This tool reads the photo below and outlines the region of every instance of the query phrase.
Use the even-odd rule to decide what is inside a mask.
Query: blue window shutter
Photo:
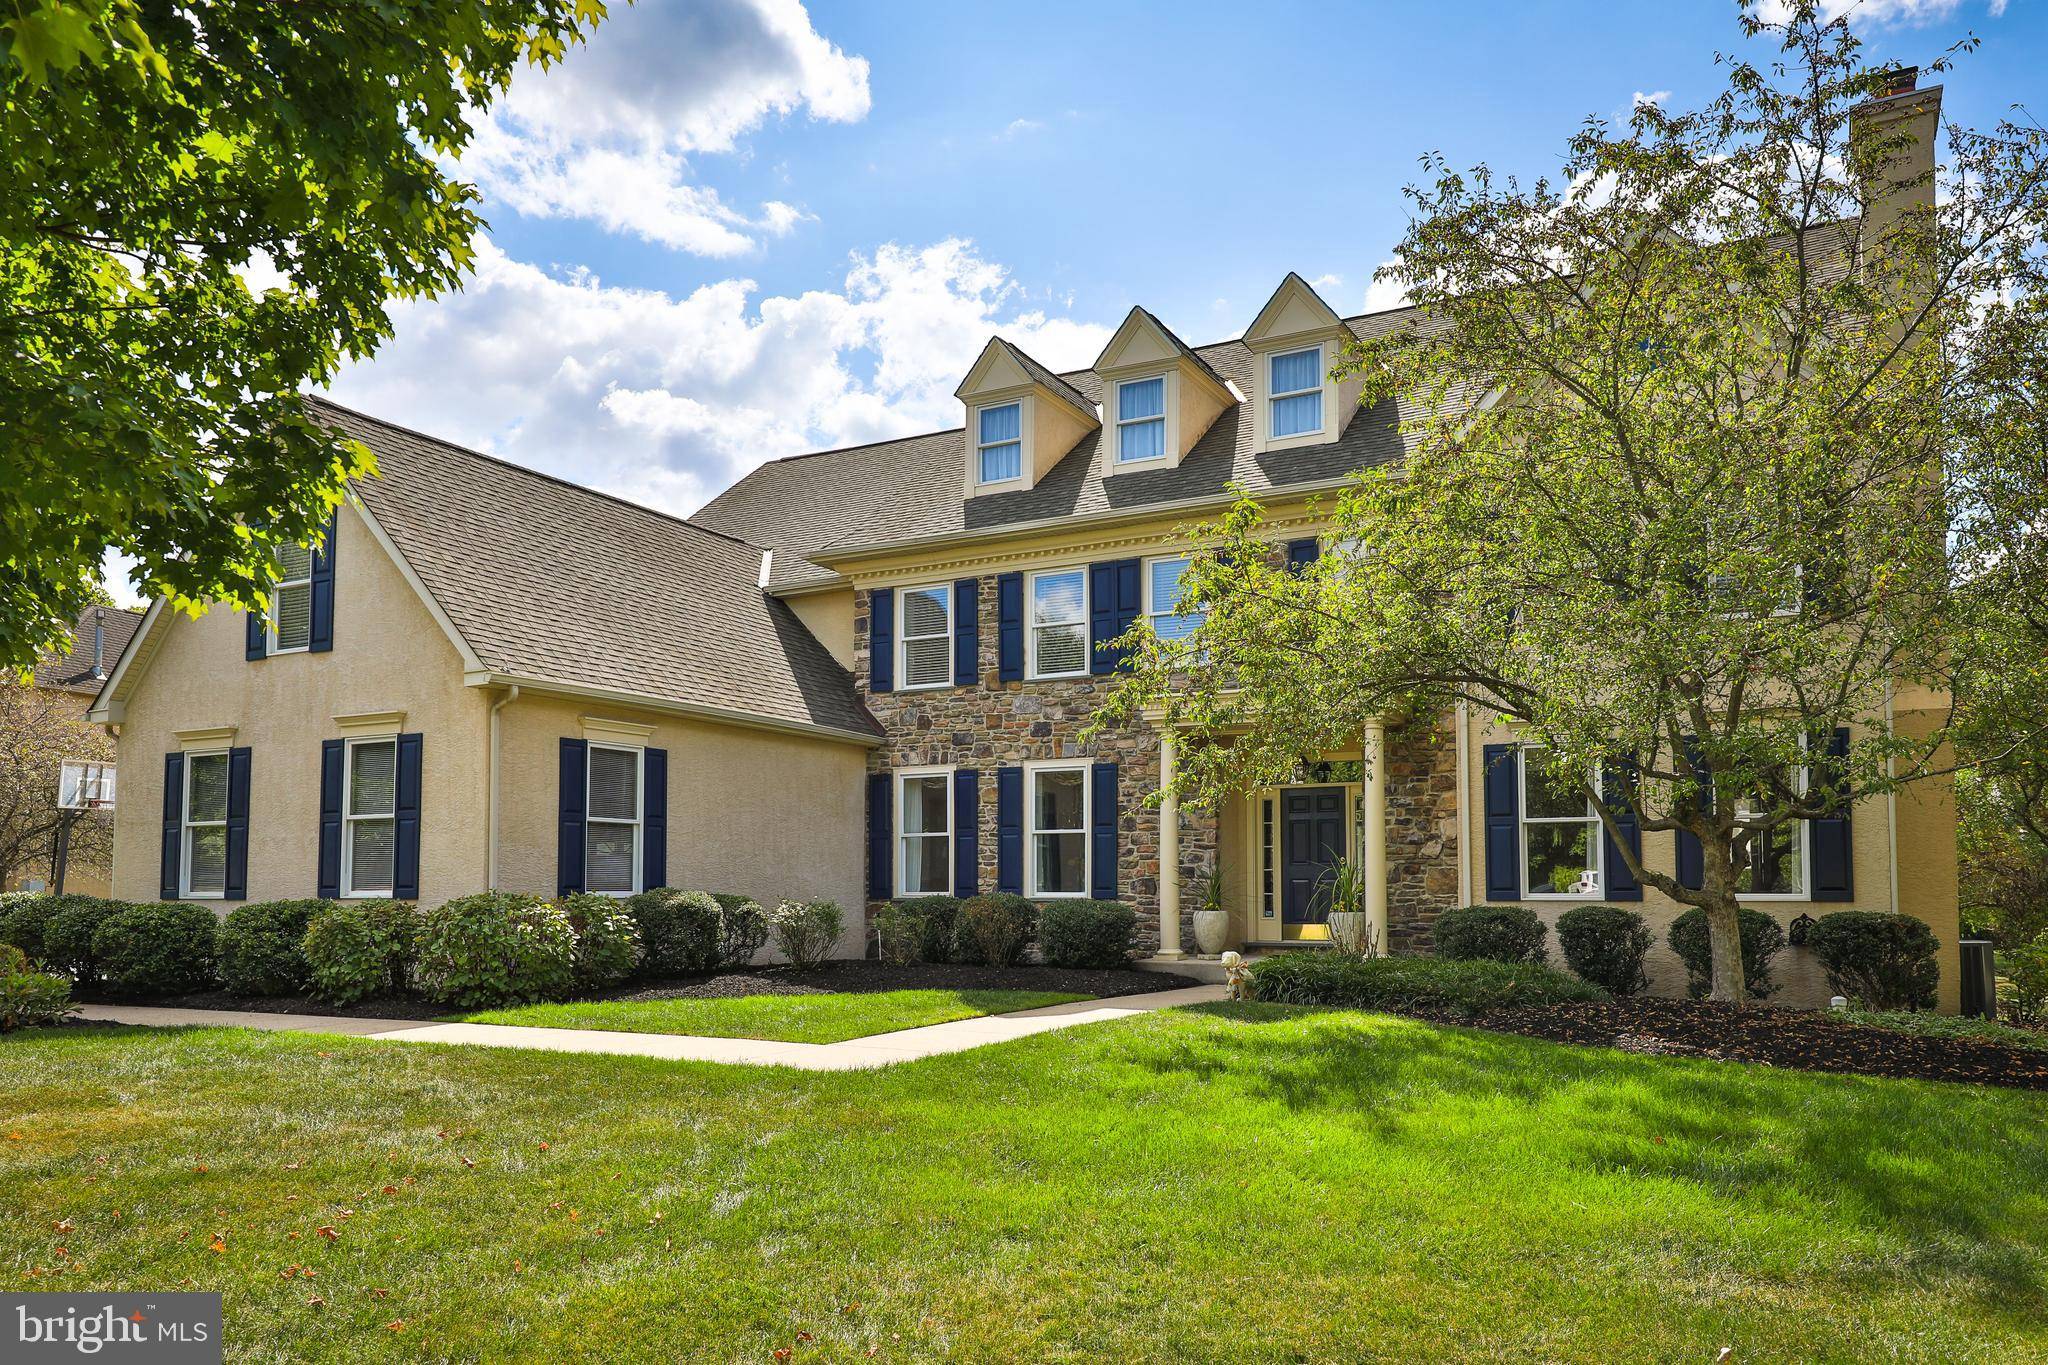
[[[867,785],[867,827],[868,897],[872,900],[887,900],[893,896],[892,809],[891,795],[893,779],[889,773],[869,774]]]
[[[392,895],[394,899],[415,900],[419,897],[419,865],[421,830],[421,802],[423,738],[419,733],[399,734],[396,744],[396,776],[394,810],[394,859]]]
[[[1104,647],[1124,633],[1135,621],[1141,608],[1141,560],[1131,559],[1098,563],[1090,566],[1089,580],[1091,637],[1090,672],[1099,675],[1111,674],[1123,661],[1126,651]]]
[[[649,889],[667,885],[666,854],[668,840],[666,826],[668,799],[668,755],[666,749],[650,748],[643,749],[642,860],[642,888]]]
[[[1637,782],[1637,764],[1631,758],[1613,758],[1603,765],[1604,798],[1616,816],[1616,822],[1629,850],[1641,859],[1640,829],[1633,807],[1627,805],[1627,801]],[[1617,846],[1617,840],[1602,826],[1603,851],[1606,874],[1606,900],[1640,902],[1643,898],[1643,888]]]
[[[979,771],[962,768],[954,773],[954,895],[963,898],[979,894],[978,827],[979,795]]]
[[[268,616],[264,611],[252,610],[245,613],[245,659],[252,661],[265,659],[267,653]]]
[[[310,578],[310,623],[308,648],[311,653],[332,651],[335,598],[335,554],[338,537],[338,509],[331,511],[326,533],[321,544],[314,549],[311,559]]]
[[[1828,902],[1845,902],[1853,899],[1852,850],[1850,810],[1845,805],[1837,813],[1810,821],[1810,844],[1813,868],[1812,900]],[[1849,734],[1847,728],[1837,728],[1830,734],[1826,753],[1839,764],[1848,754]]]
[[[229,749],[225,837],[225,861],[223,891],[223,900],[245,900],[247,896],[247,869],[249,834],[251,751],[247,746]]]
[[[998,576],[998,605],[999,681],[1021,681],[1024,673],[1024,638],[1023,577],[1021,573],[1006,573]]]
[[[999,893],[1022,894],[1024,855],[1023,818],[1024,814],[1023,771],[1019,766],[997,769],[997,889]]]
[[[160,898],[166,900],[178,899],[181,889],[184,758],[183,752],[170,752],[165,755],[160,878]]]
[[[346,754],[346,742],[339,739],[322,740],[320,779],[320,805],[318,835],[317,896],[328,899],[338,898],[340,894],[342,844],[344,767]]]
[[[1680,885],[1689,889],[1701,889],[1704,879],[1704,855],[1699,838],[1691,832],[1681,829],[1675,833],[1676,850],[1675,876]],[[1688,736],[1684,742],[1687,758],[1704,787],[1701,803],[1704,810],[1712,810],[1711,774],[1706,768],[1696,742]]]
[[[1316,538],[1310,537],[1289,541],[1286,548],[1288,568],[1292,571],[1299,572],[1315,562],[1319,557],[1319,543]]]
[[[1485,838],[1485,893],[1488,901],[1519,901],[1521,876],[1518,815],[1518,748],[1510,743],[1483,746],[1483,803]]]
[[[956,581],[953,586],[954,610],[954,672],[956,686],[975,686],[979,681],[979,622],[978,609],[979,579],[969,578]]]
[[[893,691],[894,637],[894,610],[895,594],[893,589],[873,589],[869,595],[870,690],[874,695]]]
[[[587,807],[588,744],[582,739],[562,738],[559,742],[557,892],[562,895],[585,889],[585,831]]]
[[[1118,765],[1112,761],[1091,764],[1091,861],[1090,896],[1099,900],[1116,900],[1118,893],[1118,833],[1121,816],[1118,785]]]

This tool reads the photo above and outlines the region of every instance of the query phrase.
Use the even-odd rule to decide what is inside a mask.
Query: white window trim
[[[1115,382],[1109,413],[1121,414],[1120,392],[1124,385],[1157,382],[1161,385],[1161,413],[1155,417],[1126,419],[1116,416],[1110,464],[1114,470],[1123,471],[1145,468],[1172,463],[1175,453],[1173,447],[1174,429],[1169,417],[1170,406],[1175,396],[1168,376],[1164,373],[1119,380]],[[1160,424],[1162,447],[1160,455],[1126,460],[1122,453],[1122,434],[1126,427],[1155,423]]]
[[[1320,436],[1326,433],[1329,419],[1329,402],[1323,355],[1323,342],[1307,346],[1277,348],[1262,356],[1266,392],[1266,430],[1270,441],[1288,442]],[[1276,406],[1281,401],[1311,394],[1323,395],[1319,407],[1319,421],[1317,427],[1280,435],[1274,431],[1273,417]],[[1279,392],[1272,389],[1273,366],[1278,359],[1311,351],[1316,353],[1317,382],[1309,388]]]
[[[305,577],[274,580],[266,613],[266,655],[280,655],[310,651],[311,635],[311,594],[313,559],[318,550],[309,551]],[[279,615],[283,589],[304,586],[308,593],[309,630],[307,643],[301,646],[285,647],[279,644]]]
[[[1713,613],[1717,619],[1730,620],[1788,619],[1802,615],[1805,607],[1804,563],[1794,564],[1794,575],[1789,602],[1782,600],[1763,615],[1739,610],[1717,610]],[[1708,579],[1710,591],[1716,591],[1729,580],[1729,575],[1709,574]]]
[[[1199,616],[1206,622],[1206,612],[1162,612],[1157,608],[1153,567],[1157,563],[1177,561],[1187,564],[1191,562],[1192,556],[1186,554],[1172,553],[1146,557],[1141,565],[1144,578],[1143,597],[1143,616],[1157,635],[1157,619],[1163,615],[1176,617]]]
[[[586,753],[584,807],[584,880],[587,888],[589,880],[589,841],[591,827],[595,825],[630,826],[633,831],[631,859],[631,887],[627,890],[595,891],[596,894],[622,899],[641,892],[644,872],[645,746],[590,742]],[[588,760],[588,754],[599,750],[611,750],[633,754],[635,759],[636,775],[635,818],[630,821],[594,816],[590,789],[592,765]]]
[[[220,757],[229,768],[228,777],[230,781],[232,760],[225,748],[186,752],[182,768],[181,780],[183,784],[180,817],[180,899],[199,900],[220,900],[225,898],[225,883],[219,891],[199,891],[192,888],[192,832],[196,829],[217,828],[226,829],[228,801],[224,801],[222,817],[218,820],[196,821],[192,819],[191,787],[197,758]]]
[[[357,823],[388,820],[392,824],[394,839],[394,878],[397,795],[397,739],[395,735],[376,735],[346,739],[343,759],[341,899],[373,899],[390,898],[394,888],[390,885],[374,888],[354,885],[353,853],[354,849],[353,826]],[[388,744],[392,749],[393,781],[392,809],[388,815],[359,815],[351,812],[354,770],[353,753],[358,745]]]
[[[1585,817],[1531,817],[1528,796],[1528,757],[1541,750],[1530,746],[1518,747],[1518,819],[1519,873],[1524,899],[1597,902],[1605,898],[1607,885],[1604,826],[1589,804]],[[1529,856],[1527,840],[1523,832],[1529,824],[1569,825],[1583,822],[1589,826],[1590,868],[1595,877],[1596,889],[1590,893],[1562,892],[1551,890],[1538,890],[1529,885]],[[1597,790],[1600,779],[1600,766],[1595,764],[1591,778]]]
[[[1797,831],[1799,862],[1801,877],[1801,889],[1795,892],[1744,892],[1737,895],[1738,902],[1808,902],[1812,900],[1811,839],[1811,820],[1800,819],[1792,822]],[[1798,790],[1803,795],[1807,789],[1810,778],[1810,766],[1802,762],[1798,769]],[[1750,850],[1753,858],[1756,846],[1753,838]],[[1744,803],[1738,802],[1738,818]],[[1802,739],[1802,751],[1806,747]]]
[[[982,489],[998,489],[1024,483],[1031,431],[1024,398],[986,403],[974,408],[972,413],[973,463],[972,473],[976,487]],[[1013,444],[1018,447],[1019,471],[1017,475],[1005,479],[987,480],[982,478],[982,454],[986,449]],[[1019,434],[1015,441],[981,441],[983,413],[1017,406],[1019,415]]]
[[[1071,679],[1089,676],[1092,644],[1090,614],[1090,574],[1086,565],[1071,565],[1063,567],[1036,570],[1027,575],[1025,587],[1025,605],[1027,657],[1027,677],[1033,680]],[[1077,670],[1062,672],[1046,672],[1039,668],[1037,643],[1040,625],[1063,625],[1072,623],[1064,621],[1051,621],[1040,623],[1036,617],[1036,583],[1041,577],[1077,574],[1081,581],[1079,624],[1083,633],[1082,664]]]
[[[927,766],[893,770],[895,804],[893,830],[896,869],[895,886],[899,897],[952,894],[954,887],[952,875],[955,863],[954,788],[952,766]],[[936,837],[930,833],[914,835],[907,832],[905,791],[910,779],[945,777],[946,798],[943,804],[946,818],[945,838],[947,853],[945,863],[947,871],[944,888],[939,891],[908,891],[908,842],[911,838],[926,839]]]
[[[1088,899],[1093,886],[1093,785],[1090,760],[1043,760],[1024,764],[1025,883],[1027,896],[1033,899]],[[1082,836],[1083,860],[1082,887],[1076,892],[1042,891],[1037,884],[1036,839],[1041,832],[1036,824],[1037,804],[1035,797],[1036,783],[1041,773],[1075,771],[1081,778],[1081,822],[1078,832]],[[1076,831],[1062,829],[1045,833],[1071,833]]]
[[[898,681],[898,690],[931,690],[954,685],[952,646],[957,616],[952,582],[914,584],[901,588],[895,594],[895,675]],[[929,683],[911,683],[908,674],[907,598],[910,593],[938,591],[944,594],[946,605],[946,622],[943,637],[947,643],[947,667],[943,680]],[[931,636],[919,636],[920,639],[939,638]]]

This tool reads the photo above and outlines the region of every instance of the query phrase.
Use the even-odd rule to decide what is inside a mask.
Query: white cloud
[[[1820,0],[1819,13],[1822,21],[1830,21],[1845,14],[1854,22],[1880,26],[1911,27],[1940,22],[1950,17],[1959,7],[1960,0]],[[1788,0],[1760,0],[1753,8],[1758,17],[1770,23],[1782,24],[1791,17],[1793,7]],[[1991,13],[1995,17],[2003,12],[2005,0],[1992,0]]]
[[[756,465],[778,456],[959,425],[961,411],[952,391],[990,334],[998,331],[1056,370],[1086,366],[1108,340],[1110,328],[1047,313],[1031,305],[1007,271],[958,238],[917,249],[890,244],[852,262],[839,290],[761,297],[750,279],[724,279],[682,296],[606,285],[585,271],[556,275],[508,257],[487,239],[479,241],[478,271],[462,294],[399,311],[396,334],[372,362],[348,370],[331,391],[337,402],[666,509],[686,513]]]
[[[1398,281],[1379,278],[1376,271],[1375,277],[1368,287],[1363,304],[1363,311],[1368,313],[1383,311],[1403,306],[1408,302],[1404,286]],[[1390,259],[1380,263],[1380,270],[1400,264],[1397,259]]]
[[[789,204],[768,203],[752,213],[726,204],[715,190],[692,181],[690,155],[733,151],[738,138],[772,118],[806,112],[811,119],[850,123],[865,118],[870,106],[867,59],[846,54],[819,34],[798,0],[712,0],[708,3],[616,5],[588,40],[553,68],[525,70],[480,126],[460,166],[491,198],[529,216],[579,218],[703,256],[728,257],[752,249],[762,237],[786,233],[804,216]]]
[[[1327,273],[1312,278],[1308,282],[1312,288],[1318,291],[1333,290],[1341,288],[1343,284],[1343,276],[1335,273]]]
[[[998,137],[1004,140],[1010,140],[1044,130],[1046,126],[1041,120],[1019,117],[1007,124]]]
[[[1633,94],[1631,104],[1633,108],[1644,105],[1662,105],[1670,99],[1673,92],[1667,89],[1650,92],[1637,91]]]

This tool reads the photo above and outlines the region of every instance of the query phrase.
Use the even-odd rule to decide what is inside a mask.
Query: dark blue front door
[[[1325,924],[1329,910],[1328,872],[1346,854],[1345,795],[1342,787],[1286,789],[1282,793],[1282,921],[1287,924]]]

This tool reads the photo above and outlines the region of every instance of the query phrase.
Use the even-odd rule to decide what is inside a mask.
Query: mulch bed
[[[1492,1011],[1479,1017],[1439,1020],[1566,1043],[1605,1046],[1652,1055],[1739,1061],[1792,1069],[1974,1083],[2048,1091],[2048,1052],[2017,1048],[1982,1039],[1926,1036],[1837,1020],[1825,1012],[1755,1006],[1742,1008],[1702,1001],[1641,997],[1596,1004],[1566,1004]]]

